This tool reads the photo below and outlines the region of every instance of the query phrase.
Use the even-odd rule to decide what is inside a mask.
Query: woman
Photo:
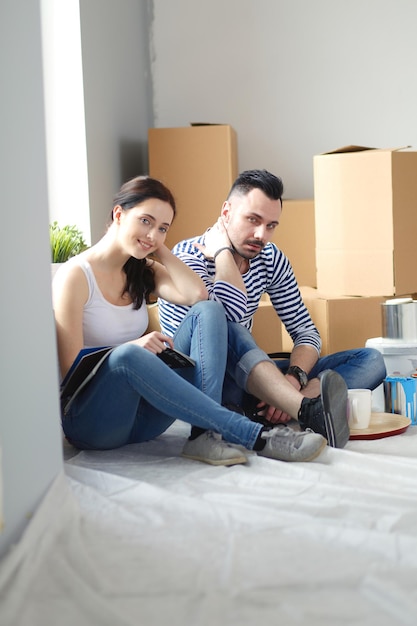
[[[171,193],[160,181],[141,175],[124,184],[114,199],[111,221],[105,234],[95,245],[65,263],[56,274],[53,283],[53,297],[61,376],[65,376],[81,349],[88,347],[116,346],[95,375],[62,416],[62,425],[67,439],[79,449],[108,449],[153,439],[162,433],[177,419],[208,430],[207,440],[213,438],[213,431],[224,437],[215,437],[222,451],[216,464],[229,465],[248,461],[240,449],[226,443],[239,444],[264,456],[289,461],[314,459],[326,445],[326,439],[317,434],[309,432],[297,433],[285,427],[268,428],[226,408],[212,398],[220,398],[227,358],[227,325],[222,306],[207,300],[207,292],[201,279],[164,246],[166,235],[175,214],[175,202]],[[195,368],[170,369],[157,355],[173,343],[171,338],[157,331],[144,334],[148,325],[147,302],[151,296],[164,298],[177,304],[195,305],[183,322],[184,331],[189,337],[189,353],[196,362]],[[200,335],[211,331],[216,340],[201,353]],[[191,448],[187,456],[195,458]],[[198,438],[200,448],[205,441]],[[201,458],[201,448],[195,456]],[[148,257],[155,253],[157,260]]]

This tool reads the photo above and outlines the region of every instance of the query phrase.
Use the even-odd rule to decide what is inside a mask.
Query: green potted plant
[[[84,239],[83,233],[74,225],[66,225],[60,228],[56,221],[49,225],[50,236],[51,256],[52,263],[63,263],[72,257],[77,255],[88,247]]]
[[[52,278],[59,266],[70,258],[77,255],[88,247],[84,239],[83,233],[74,225],[66,225],[60,228],[56,221],[49,225],[50,239]]]

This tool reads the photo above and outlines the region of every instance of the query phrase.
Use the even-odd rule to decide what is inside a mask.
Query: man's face
[[[247,195],[235,195],[223,204],[222,211],[223,221],[232,245],[241,256],[247,259],[255,258],[271,239],[278,224],[282,211],[280,200],[270,200],[260,189],[252,189]]]

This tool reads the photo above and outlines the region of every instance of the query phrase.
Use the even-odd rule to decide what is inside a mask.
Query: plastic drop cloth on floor
[[[283,463],[251,455],[246,466],[214,467],[179,457],[189,427],[177,421],[159,440],[105,452],[79,452],[64,444],[64,472],[57,477],[18,545],[0,563],[0,622],[2,626],[134,626],[252,626],[301,625],[316,626],[390,626],[417,623],[417,427],[411,427],[402,435],[369,441],[350,441],[344,450],[328,449],[311,463]]]

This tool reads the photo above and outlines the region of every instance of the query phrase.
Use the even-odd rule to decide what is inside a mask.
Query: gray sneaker
[[[210,431],[206,431],[194,439],[187,439],[182,452],[181,456],[213,465],[221,466],[219,465],[228,466],[238,464],[246,463],[248,459],[242,451],[224,441],[220,434]]]
[[[295,431],[285,425],[280,425],[262,433],[261,438],[266,440],[266,445],[262,450],[257,452],[258,455],[284,461],[310,461],[317,457],[326,446],[328,442],[322,435],[315,433],[308,429],[302,432]]]

